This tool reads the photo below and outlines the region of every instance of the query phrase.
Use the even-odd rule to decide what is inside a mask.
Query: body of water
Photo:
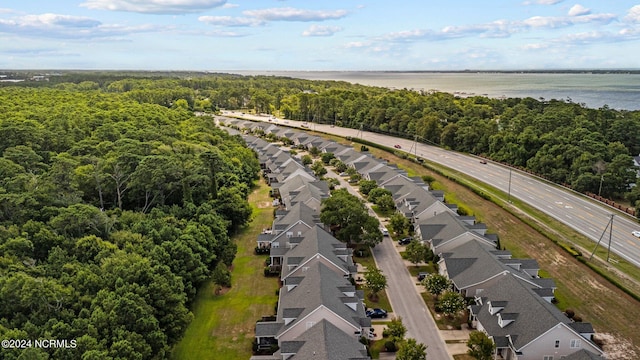
[[[533,73],[469,72],[457,73],[435,72],[377,72],[307,71],[243,71],[238,73],[245,75],[261,75],[284,76],[313,80],[334,80],[373,86],[401,89],[408,89],[428,91],[435,90],[465,96],[480,95],[494,98],[513,97],[520,98],[529,97],[546,100],[557,99],[582,104],[590,108],[600,108],[606,105],[611,108],[622,110],[640,110],[640,74],[610,73]]]

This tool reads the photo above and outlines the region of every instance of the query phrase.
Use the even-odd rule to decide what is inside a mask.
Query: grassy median
[[[255,323],[264,315],[274,315],[277,298],[276,291],[278,287],[277,278],[266,278],[263,274],[265,257],[254,255],[257,237],[263,229],[270,228],[273,220],[273,210],[269,193],[269,188],[262,180],[250,196],[249,201],[253,208],[253,221],[235,239],[238,249],[232,272],[232,287],[220,295],[214,295],[214,285],[209,281],[200,289],[192,308],[194,319],[187,329],[183,338],[175,347],[171,358],[177,360],[198,359],[212,359],[247,360],[252,354],[252,345]]]

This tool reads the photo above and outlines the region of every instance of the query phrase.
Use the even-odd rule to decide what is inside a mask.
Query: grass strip
[[[186,330],[183,339],[173,348],[172,359],[176,360],[199,359],[214,359],[245,360],[251,357],[254,336],[255,324],[262,316],[274,314],[277,301],[276,291],[279,287],[277,278],[267,278],[262,275],[266,257],[254,255],[257,237],[264,228],[270,228],[273,220],[273,210],[269,193],[269,187],[261,180],[249,197],[249,201],[253,208],[253,220],[235,239],[238,249],[232,272],[232,287],[220,295],[214,294],[214,284],[209,280],[199,290],[192,308],[194,319]]]

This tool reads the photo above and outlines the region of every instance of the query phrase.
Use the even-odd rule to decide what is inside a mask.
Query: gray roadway
[[[414,279],[409,273],[405,264],[390,237],[385,237],[383,242],[374,247],[373,254],[376,264],[386,277],[388,286],[386,290],[393,310],[393,315],[401,317],[403,323],[407,329],[407,337],[416,339],[417,342],[427,345],[427,358],[435,360],[453,359],[448,352],[446,345],[424,301],[419,294],[414,283]],[[328,169],[328,176],[333,177],[339,180],[342,187],[347,189],[351,193],[361,198],[360,194],[342,178]],[[373,210],[369,209],[370,215],[377,217]]]
[[[494,163],[480,164],[478,158],[445,150],[437,147],[420,144],[415,145],[413,141],[359,130],[316,124],[309,124],[311,129],[341,136],[357,137],[388,146],[400,145],[403,151],[409,151],[419,156],[461,172],[503,191],[543,212],[574,229],[594,242],[594,246],[587,250],[592,251],[597,241],[601,240],[600,246],[607,247],[609,242],[609,231],[601,238],[611,218],[611,214],[615,214],[611,243],[611,251],[640,268],[640,240],[630,233],[635,230],[640,230],[640,224],[614,209],[576,193],[541,180],[528,174],[519,172]],[[289,121],[287,126],[296,126],[301,122]],[[252,119],[265,121],[266,117],[253,116]],[[283,119],[276,119],[276,123],[282,124]]]

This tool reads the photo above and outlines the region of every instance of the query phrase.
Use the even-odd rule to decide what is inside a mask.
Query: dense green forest
[[[195,117],[185,104],[194,92],[150,86],[148,102],[135,90],[124,93],[125,80],[117,90],[99,88],[96,83],[60,84],[48,87],[0,87],[0,272],[0,339],[48,339],[75,340],[64,348],[37,349],[32,341],[30,349],[10,349],[3,346],[0,352],[1,359],[167,359],[172,344],[179,340],[192,317],[189,308],[197,289],[219,264],[231,265],[237,249],[229,237],[250,220],[251,210],[246,198],[260,168],[255,155],[241,140],[215,127],[211,117]]]
[[[328,123],[390,134],[482,156],[530,170],[557,183],[566,184],[581,192],[590,192],[614,199],[626,199],[633,205],[640,200],[640,187],[629,186],[637,181],[631,157],[640,155],[640,111],[626,111],[607,108],[593,109],[565,100],[522,98],[493,99],[480,96],[461,98],[445,93],[422,93],[410,90],[393,90],[334,81],[312,81],[279,77],[192,73],[136,73],[134,78],[109,73],[93,74],[90,82],[86,73],[72,73],[50,78],[49,82],[37,85],[71,89],[101,89],[106,92],[119,92],[138,102],[158,104],[166,107],[175,106],[175,100],[186,101],[183,105],[192,110],[245,109],[261,113],[275,113],[290,119]]]
[[[189,306],[198,288],[220,264],[231,265],[236,249],[229,237],[250,220],[251,209],[245,200],[259,167],[254,153],[245,148],[240,138],[230,136],[215,127],[210,117],[193,116],[193,112],[212,112],[224,108],[277,114],[290,119],[328,123],[391,134],[474,154],[526,168],[559,183],[613,198],[625,198],[633,204],[640,200],[640,187],[629,186],[636,181],[631,156],[640,154],[640,112],[590,108],[566,100],[463,98],[444,93],[427,93],[371,87],[332,81],[312,81],[277,77],[195,73],[115,73],[65,72],[34,81],[0,84],[0,304],[0,336],[4,339],[77,339],[75,349],[2,349],[2,357],[9,359],[30,355],[34,359],[139,359],[166,358],[190,320]]]

